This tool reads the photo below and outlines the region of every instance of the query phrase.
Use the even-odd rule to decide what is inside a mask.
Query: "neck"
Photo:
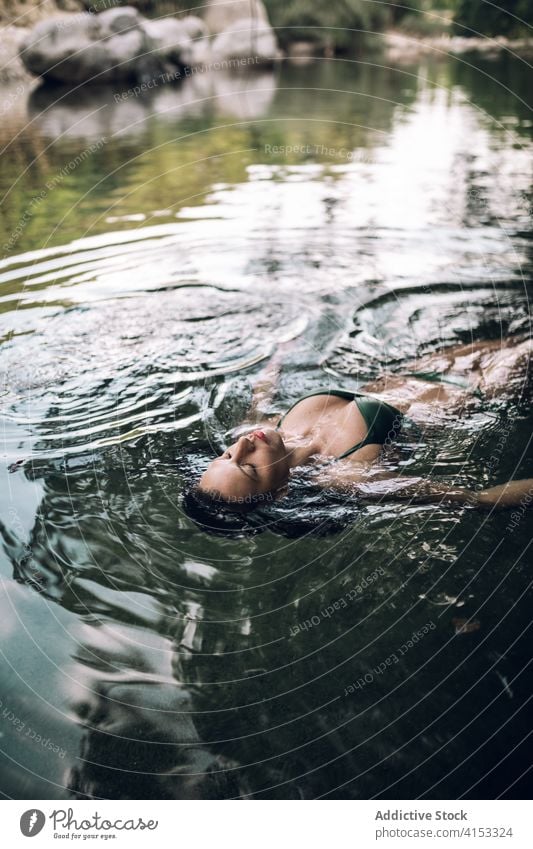
[[[319,446],[317,440],[312,437],[305,439],[288,436],[283,441],[288,452],[290,469],[301,465],[305,465],[313,455],[319,453]]]

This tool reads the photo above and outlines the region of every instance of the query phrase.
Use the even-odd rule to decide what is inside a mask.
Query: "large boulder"
[[[153,52],[165,61],[173,62],[178,65],[181,64],[181,59],[184,53],[190,51],[191,39],[187,31],[179,20],[175,18],[166,18],[155,20],[144,20],[143,27],[144,31],[148,36],[152,45]]]
[[[207,29],[202,20],[195,16],[189,16],[182,18],[166,18],[155,20],[144,20],[143,29],[148,36],[153,46],[153,50],[163,62],[186,67],[194,67],[208,61],[210,54],[209,41]]]
[[[106,10],[99,14],[83,13],[55,18],[41,22],[35,26],[21,44],[20,53],[23,64],[30,73],[60,83],[69,84],[92,83],[97,84],[130,80],[141,82],[172,73],[181,68],[206,61],[207,31],[202,21],[192,16],[180,19],[170,17],[155,21],[147,20],[133,7],[125,6]]]
[[[99,15],[84,13],[42,21],[33,28],[21,47],[20,55],[25,66],[31,73],[57,82],[73,84],[88,82],[99,84],[103,82],[133,78],[137,79],[154,71],[154,63],[150,54],[151,44],[141,25],[142,19],[138,12],[130,6],[108,10]]]
[[[179,19],[179,21],[188,35],[193,40],[201,39],[203,40],[208,38],[209,34],[207,26],[203,20],[196,16],[190,15]]]
[[[213,61],[233,63],[237,66],[243,64],[270,65],[278,58],[279,52],[276,38],[273,30],[269,23],[258,24],[256,20],[249,18],[242,18],[214,37],[211,47]]]
[[[93,23],[92,28],[94,34],[101,39],[110,38],[115,35],[121,35],[132,31],[141,29],[144,19],[136,9],[131,6],[123,6],[125,7],[112,8],[97,14],[91,14]],[[77,15],[78,19],[83,20],[85,15]]]

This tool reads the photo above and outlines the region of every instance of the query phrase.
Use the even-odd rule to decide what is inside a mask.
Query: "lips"
[[[260,430],[255,430],[252,435],[260,439],[266,443],[268,444],[268,441],[264,431]]]

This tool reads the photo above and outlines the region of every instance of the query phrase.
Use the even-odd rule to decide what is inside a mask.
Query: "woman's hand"
[[[499,509],[520,506],[524,508],[533,507],[533,479],[524,479],[510,482],[484,490],[478,491],[446,485],[431,479],[417,478],[410,479],[400,477],[367,484],[357,484],[357,490],[364,496],[377,496],[380,491],[382,500],[408,500],[413,503],[437,503],[442,504],[453,503],[480,508],[494,508]]]
[[[506,507],[523,506],[524,508],[533,507],[533,478],[513,481],[481,491],[478,495],[478,500],[479,506],[490,507]]]

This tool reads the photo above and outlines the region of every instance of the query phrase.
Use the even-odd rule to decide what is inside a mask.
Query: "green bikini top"
[[[337,389],[328,390],[322,389],[307,394],[298,399],[281,418],[275,429],[279,429],[289,412],[301,401],[309,397],[320,395],[331,395],[354,401],[362,415],[368,428],[365,438],[341,454],[336,460],[345,458],[366,445],[373,444],[382,445],[396,438],[400,431],[404,415],[397,409],[383,401],[367,394]]]

